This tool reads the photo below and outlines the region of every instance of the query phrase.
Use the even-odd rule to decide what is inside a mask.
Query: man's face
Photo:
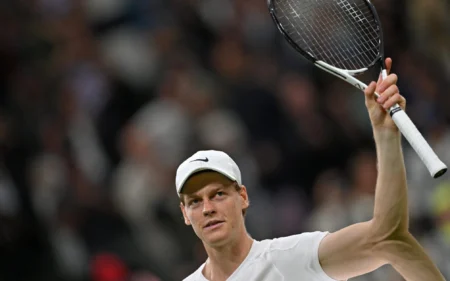
[[[202,172],[189,178],[183,187],[184,203],[180,205],[186,224],[191,225],[199,238],[205,243],[210,246],[220,246],[226,244],[234,239],[239,239],[239,235],[245,232],[244,219],[242,214],[242,210],[247,208],[249,203],[245,187],[243,185],[240,191],[236,191],[234,183],[219,173],[213,172]]]

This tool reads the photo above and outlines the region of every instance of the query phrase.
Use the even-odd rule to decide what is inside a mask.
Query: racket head
[[[268,9],[273,20],[278,29],[292,47],[304,57],[313,63],[320,60],[334,67],[351,72],[354,75],[363,73],[368,69],[378,63],[382,69],[386,69],[384,58],[384,52],[383,33],[380,19],[374,6],[369,0],[267,0]],[[325,51],[321,54],[320,50],[326,47],[319,45],[327,40],[319,35],[319,41],[307,36],[314,34],[317,30],[314,25],[309,24],[308,19],[314,11],[319,12],[320,6],[315,9],[308,10],[308,15],[301,14],[305,5],[313,2],[318,5],[333,5],[345,3],[353,4],[361,8],[368,21],[372,21],[370,31],[372,36],[371,41],[376,46],[370,45],[370,55],[366,56],[358,62],[353,64],[339,63],[345,57],[339,55],[339,49],[344,49],[349,47],[359,47],[363,48],[368,46],[365,42],[359,41],[361,36],[357,33],[357,27],[350,28],[350,31],[342,30],[342,25],[338,17],[334,19],[337,24],[329,28],[341,28],[339,33],[347,33],[346,35],[355,36],[352,46],[343,39],[339,41],[329,42],[330,52]],[[325,9],[321,12],[323,16],[328,16],[329,10]],[[292,30],[292,29],[301,28],[296,35]],[[326,53],[329,53],[329,57],[336,56],[335,59],[327,59]],[[291,11],[284,11],[287,5],[290,7]],[[296,4],[303,6],[295,6]],[[291,27],[291,30],[287,28]]]

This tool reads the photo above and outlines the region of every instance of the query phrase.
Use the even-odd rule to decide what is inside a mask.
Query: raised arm
[[[407,185],[404,161],[401,146],[401,134],[388,114],[383,108],[387,109],[396,103],[405,109],[405,100],[399,93],[396,85],[397,79],[396,74],[391,74],[383,81],[374,82],[365,90],[366,104],[372,125],[377,152],[377,162],[378,173],[375,196],[374,214],[372,220],[356,224],[330,234],[324,238],[319,248],[319,259],[323,269],[332,278],[338,280],[344,280],[370,272],[385,264],[390,263],[407,281],[438,280],[444,280],[442,275],[419,244],[408,231],[409,220],[408,216]],[[391,59],[386,59],[386,64],[389,71],[392,63]],[[374,90],[382,95],[377,101],[374,97]]]

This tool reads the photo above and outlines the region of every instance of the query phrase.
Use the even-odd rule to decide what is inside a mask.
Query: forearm
[[[443,276],[418,242],[410,233],[397,237],[393,237],[393,239],[384,241],[376,246],[374,251],[376,255],[392,265],[397,272],[407,281],[421,281],[425,280],[440,281],[445,281]]]
[[[372,223],[374,237],[378,242],[375,247],[375,251],[376,255],[390,264],[408,281],[437,280],[435,281],[444,280],[442,275],[421,246],[408,231],[409,218],[408,215],[407,182],[404,161],[401,146],[401,136],[399,132],[394,130],[384,129],[386,130],[374,130],[374,136],[376,143],[378,166],[378,175],[375,196],[374,216]]]
[[[386,263],[391,264],[407,281],[444,280],[438,270],[422,248],[408,231],[408,203],[406,174],[401,144],[401,135],[397,127],[384,108],[390,108],[395,104],[399,104],[404,111],[406,100],[400,95],[396,85],[397,75],[391,74],[384,79],[380,79],[378,83],[371,83],[365,90],[365,101],[374,132],[377,152],[378,170],[373,217],[370,221],[353,225],[330,234],[325,237],[319,247],[319,260],[325,272],[335,279],[346,279],[369,272]],[[386,68],[389,72],[392,61],[386,58]],[[379,95],[376,99],[375,95],[376,89]]]
[[[401,135],[398,131],[390,129],[379,129],[374,131],[375,143],[376,141],[378,174],[376,187],[375,198],[373,224],[373,234],[383,236],[379,239],[384,239],[396,232],[408,232],[408,208],[407,183],[403,155],[401,145]]]
[[[389,263],[408,281],[443,280],[442,276],[423,249],[408,231],[408,212],[406,176],[401,146],[401,135],[394,130],[384,131],[375,131],[378,161],[378,174],[376,190],[374,216],[372,220],[350,226],[328,235],[324,238],[319,248],[319,260],[324,271],[331,277],[337,280],[344,280],[370,272],[384,264]]]

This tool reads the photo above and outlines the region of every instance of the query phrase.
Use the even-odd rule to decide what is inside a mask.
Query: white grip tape
[[[418,130],[406,113],[402,110],[399,110],[391,116],[394,122],[416,152],[425,165],[428,169],[432,177],[438,177],[446,171],[447,167],[438,157]]]
[[[441,161],[404,111],[397,104],[390,108],[389,112],[390,112],[393,120],[402,133],[419,156],[429,171],[432,177],[436,178],[442,175],[447,170],[447,166]],[[344,80],[361,90],[367,89],[367,85],[352,76],[361,73],[367,70],[366,68],[350,71],[343,71],[343,70],[332,66],[322,61],[319,60],[314,63],[319,68],[332,74]],[[381,77],[383,81],[388,75],[386,69],[382,69],[381,73]],[[375,97],[379,97],[378,93],[375,93]]]

